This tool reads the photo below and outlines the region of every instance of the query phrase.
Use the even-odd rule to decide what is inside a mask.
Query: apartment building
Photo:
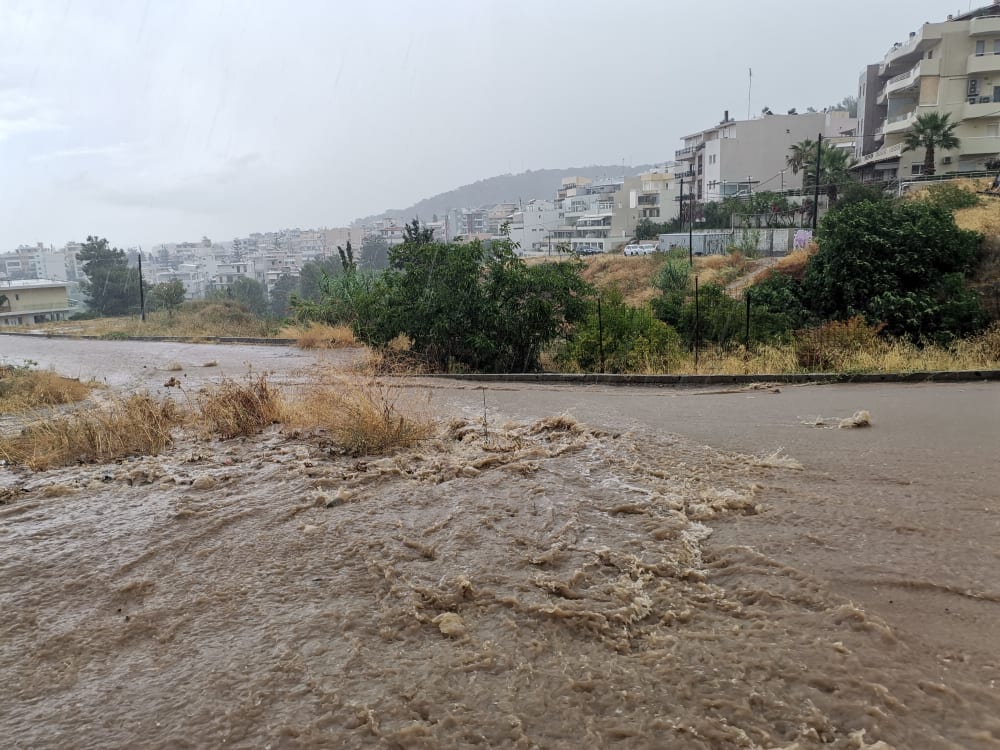
[[[40,279],[0,283],[0,325],[26,325],[64,319],[69,315],[68,283]]]
[[[867,66],[859,78],[859,129],[862,134],[856,152],[857,168],[863,180],[872,180],[900,178],[921,174],[925,155],[922,150],[903,152],[904,141],[919,116],[929,112],[949,113],[951,121],[958,124],[954,134],[960,139],[960,149],[935,152],[935,171],[939,174],[985,170],[985,162],[1000,153],[1000,0],[995,0],[991,4],[963,14],[948,16],[946,21],[925,24],[918,30],[911,32],[905,42],[895,42],[881,61]]]
[[[633,237],[638,222],[645,219],[658,223],[670,221],[678,216],[680,208],[679,195],[680,182],[677,175],[687,171],[687,165],[669,164],[659,169],[624,179],[622,188],[614,197],[610,237],[615,245],[609,249],[614,250]]]
[[[801,188],[803,173],[794,174],[786,167],[790,147],[806,139],[815,140],[820,133],[850,147],[858,122],[845,111],[836,111],[781,115],[771,114],[748,120],[731,120],[727,110],[720,124],[684,137],[682,148],[674,153],[677,161],[687,165],[687,179],[693,180],[694,188],[685,187],[685,193],[692,193],[698,201],[713,201],[757,190],[781,190]]]

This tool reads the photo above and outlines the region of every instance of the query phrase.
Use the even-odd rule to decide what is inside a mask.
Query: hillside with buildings
[[[564,178],[579,176],[595,180],[617,177],[647,169],[652,165],[626,166],[620,165],[596,165],[559,169],[530,170],[516,174],[500,175],[484,179],[423,199],[404,209],[389,209],[379,214],[358,219],[353,223],[362,225],[385,219],[409,220],[417,216],[423,221],[431,221],[435,215],[443,215],[458,208],[522,202],[535,198],[551,197]]]

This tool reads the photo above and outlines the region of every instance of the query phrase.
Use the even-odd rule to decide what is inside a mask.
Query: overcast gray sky
[[[58,245],[96,233],[121,246],[210,237],[219,240],[270,229],[345,225],[358,216],[407,205],[441,191],[500,173],[601,163],[650,163],[671,158],[681,135],[718,123],[725,108],[739,118],[747,116],[748,67],[753,69],[752,110],[822,107],[856,92],[859,71],[921,24],[969,7],[967,0],[840,0],[832,5],[788,0],[694,2],[622,0],[547,2],[540,0],[441,0],[413,2],[311,0],[0,0],[0,251],[36,241]]]

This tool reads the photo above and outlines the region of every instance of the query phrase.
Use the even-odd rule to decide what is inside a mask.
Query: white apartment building
[[[856,152],[859,172],[864,180],[882,180],[921,174],[925,154],[922,150],[903,152],[904,140],[919,116],[929,112],[949,113],[950,121],[958,125],[954,132],[960,140],[960,147],[952,151],[936,150],[935,169],[937,174],[985,170],[985,162],[1000,153],[1000,0],[995,0],[992,4],[933,23],[925,23],[919,30],[911,32],[905,42],[896,42],[880,62],[867,66],[859,80],[859,109],[861,137]]]
[[[541,199],[532,199],[511,214],[509,222],[510,238],[518,244],[521,252],[539,252],[549,249],[552,242],[550,233],[563,223],[563,212],[554,202]]]
[[[837,111],[782,115],[772,114],[749,120],[732,120],[727,110],[719,125],[683,137],[684,146],[675,153],[676,159],[688,166],[686,179],[693,181],[694,189],[690,189],[690,182],[685,187],[685,194],[692,194],[698,201],[714,201],[751,191],[764,190],[777,191],[802,187],[803,171],[794,174],[786,167],[790,146],[807,139],[816,140],[818,135],[843,142],[853,136],[858,123],[844,111]]]

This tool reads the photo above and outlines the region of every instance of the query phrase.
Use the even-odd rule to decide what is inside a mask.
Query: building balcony
[[[977,99],[976,103],[967,103],[963,106],[962,119],[1000,118],[1000,102],[993,101],[991,97],[985,96]]]
[[[879,75],[884,76],[888,74],[893,75],[908,67],[918,60],[923,56],[924,51],[941,39],[941,25],[924,24],[919,31],[913,33],[906,43],[895,47],[886,54],[879,70]]]
[[[961,140],[961,151],[963,154],[988,155],[990,156],[1000,154],[1000,137],[994,136],[986,136],[988,137],[965,138]]]
[[[704,148],[704,143],[701,143],[694,146],[689,146],[675,151],[675,158],[679,160],[685,160],[692,159],[697,152]]]
[[[910,88],[916,85],[922,76],[937,76],[940,72],[940,60],[921,60],[909,70],[894,76],[887,81],[880,95],[884,93],[885,97]],[[879,104],[885,103],[883,100],[879,100]]]
[[[917,115],[917,109],[888,118],[885,122],[882,128],[883,135],[887,135],[906,132],[915,122]]]
[[[970,36],[985,36],[983,35],[995,36],[1000,35],[1000,12],[996,15],[993,15],[975,18],[970,20]]]
[[[969,56],[967,67],[967,72],[970,74],[1000,72],[1000,54],[990,54],[976,55],[974,54]]]
[[[862,167],[872,164],[899,158],[903,152],[904,144],[900,143],[884,148],[863,157],[856,162],[852,167],[856,169]]]
[[[876,103],[879,105],[885,105],[887,101],[887,85],[884,85],[879,91],[876,97]]]

